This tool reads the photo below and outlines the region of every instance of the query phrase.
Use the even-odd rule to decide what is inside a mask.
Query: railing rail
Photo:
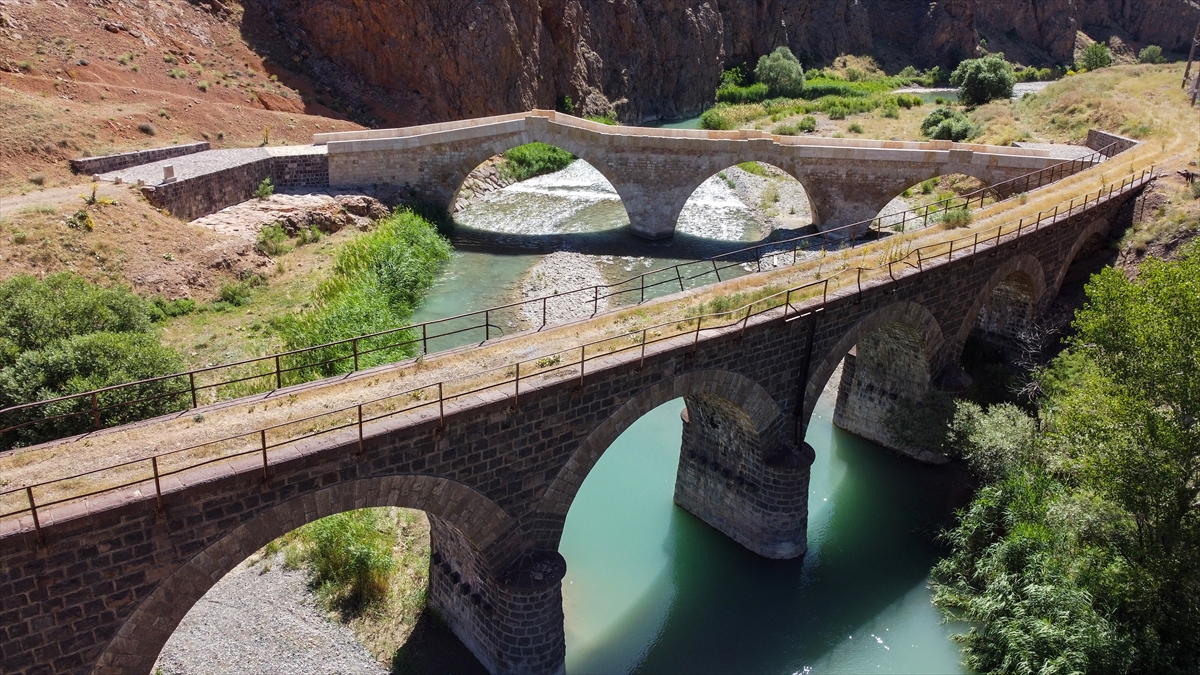
[[[563,293],[517,301],[480,310],[314,346],[186,371],[0,409],[0,448],[6,435],[48,423],[91,418],[91,425],[79,424],[64,436],[135,421],[116,412],[175,398],[177,411],[312,380],[360,370],[363,356],[389,351],[398,356],[391,363],[418,354],[431,354],[430,343],[470,333],[481,334],[483,343],[504,330],[493,317],[540,310],[540,329],[549,325],[547,302],[562,303],[567,297],[592,305],[592,317],[600,312],[601,303],[632,301],[640,304],[659,295],[701,285],[703,279],[723,280],[752,264],[760,272],[765,261],[774,267],[777,257],[791,255],[791,265],[801,261],[801,254],[838,250],[908,230],[910,222],[916,228],[925,228],[950,211],[984,207],[988,199],[998,201],[1048,185],[1098,164],[1116,154],[1120,144],[1113,143],[1082,158],[1065,161],[1022,176],[913,209],[794,238],[758,244],[701,260],[675,264],[643,273],[618,282],[585,287]],[[140,396],[138,390],[161,384],[179,385],[173,389]],[[253,383],[254,390],[234,390],[234,395],[222,398],[218,389]],[[135,398],[107,402],[108,394],[131,391]],[[205,383],[203,377],[223,372],[226,377]]]
[[[979,232],[914,248],[873,267],[846,268],[834,274],[770,294],[737,308],[670,321],[589,342],[530,359],[521,359],[462,378],[423,385],[400,393],[191,446],[0,492],[0,520],[29,513],[40,542],[43,533],[38,511],[106,493],[152,485],[160,508],[163,502],[162,482],[166,478],[222,461],[261,454],[265,480],[270,474],[270,450],[348,429],[356,429],[359,452],[362,448],[363,425],[403,414],[422,412],[432,421],[434,405],[439,428],[445,428],[445,403],[487,391],[500,391],[519,406],[522,383],[564,371],[572,379],[578,370],[578,387],[585,387],[588,363],[640,349],[639,363],[644,363],[647,345],[677,340],[680,348],[697,348],[701,334],[745,329],[751,317],[775,312],[784,323],[827,309],[832,293],[850,288],[855,295],[863,292],[863,275],[885,284],[898,282],[908,272],[919,271],[943,258],[949,264],[956,251],[973,254],[1061,222],[1100,204],[1138,189],[1155,178],[1153,167],[1087,194],[1079,205],[1074,200],[1015,223],[1010,221]],[[141,467],[140,475],[100,487],[72,489],[72,484],[133,467]],[[24,504],[18,508],[4,505],[22,497]]]

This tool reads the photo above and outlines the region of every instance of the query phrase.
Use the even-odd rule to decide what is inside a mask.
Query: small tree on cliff
[[[958,87],[960,100],[967,105],[982,105],[992,100],[1011,98],[1015,81],[1015,77],[1012,67],[1000,53],[962,61],[952,74],[950,80],[951,85]]]
[[[1109,48],[1105,43],[1100,42],[1096,42],[1084,48],[1076,68],[1092,71],[1111,66],[1113,62],[1112,54]]]
[[[805,83],[803,69],[798,60],[787,47],[778,47],[771,54],[761,57],[755,69],[755,78],[760,83],[766,84],[772,97],[798,98],[802,95]]]

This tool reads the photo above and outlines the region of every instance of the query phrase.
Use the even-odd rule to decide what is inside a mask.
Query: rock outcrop
[[[976,53],[981,37],[1023,54],[1028,61],[1070,62],[1078,31],[1101,37],[1116,35],[1133,46],[1154,43],[1175,52],[1186,48],[1200,11],[1191,0],[787,0],[724,2],[717,0],[491,0],[248,0],[248,11],[268,11],[299,62],[324,82],[331,96],[349,100],[363,115],[388,124],[412,124],[561,106],[569,95],[580,114],[615,112],[624,121],[636,122],[692,116],[711,103],[723,67],[743,61],[751,62],[774,47],[785,44],[809,63],[824,63],[843,53],[874,53],[888,65],[951,65]]]

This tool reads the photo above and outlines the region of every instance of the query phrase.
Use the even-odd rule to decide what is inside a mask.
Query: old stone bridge
[[[406,128],[314,135],[314,144],[327,144],[330,185],[337,187],[385,183],[407,187],[416,198],[448,208],[468,174],[488,158],[521,144],[539,141],[564,149],[592,165],[613,185],[625,207],[634,233],[649,240],[671,237],[684,204],[701,183],[725,168],[747,161],[767,162],[789,173],[802,184],[812,205],[814,221],[822,230],[874,218],[888,202],[909,187],[933,177],[963,173],[991,185],[1061,162],[1042,150],[952,143],[948,141],[912,142],[776,136],[754,130],[710,131],[609,126],[550,111],[532,112]]]
[[[655,406],[683,397],[687,414],[675,496],[679,504],[749,549],[774,559],[806,553],[807,488],[813,451],[800,441],[819,394],[848,353],[856,357],[843,373],[837,413],[843,425],[866,436],[886,435],[879,417],[896,399],[919,400],[953,369],[972,329],[999,341],[1011,336],[1054,298],[1076,254],[1130,219],[1142,182],[1014,233],[897,272],[810,302],[807,313],[774,308],[732,329],[666,339],[645,350],[611,355],[588,367],[587,376],[527,383],[517,404],[509,390],[447,403],[443,418],[402,416],[366,424],[361,435],[341,432],[309,439],[266,461],[252,455],[183,474],[162,487],[161,506],[153,489],[99,495],[64,509],[41,510],[38,531],[29,517],[0,521],[0,653],[4,673],[147,673],[180,620],[214,583],[265,544],[317,518],[364,507],[399,506],[425,510],[433,526],[429,603],[489,670],[496,673],[561,673],[565,656],[561,584],[566,565],[557,551],[568,509],[589,472],[616,437]],[[547,125],[535,117],[521,125]]]

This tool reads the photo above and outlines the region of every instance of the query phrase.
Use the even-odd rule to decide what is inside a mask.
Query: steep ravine
[[[265,12],[293,53],[291,61],[313,73],[328,89],[319,96],[348,102],[370,121],[405,124],[483,116],[559,105],[569,95],[580,113],[591,114],[614,110],[624,122],[690,117],[709,105],[724,66],[751,60],[784,43],[809,63],[823,63],[843,53],[874,53],[888,67],[948,65],[973,54],[982,37],[1029,62],[1071,62],[1078,30],[1100,39],[1115,35],[1136,46],[1151,43],[1179,52],[1188,46],[1200,9],[1192,0],[844,0],[758,0],[754,3],[711,0],[614,0],[605,3],[576,0],[246,0],[248,14]]]

